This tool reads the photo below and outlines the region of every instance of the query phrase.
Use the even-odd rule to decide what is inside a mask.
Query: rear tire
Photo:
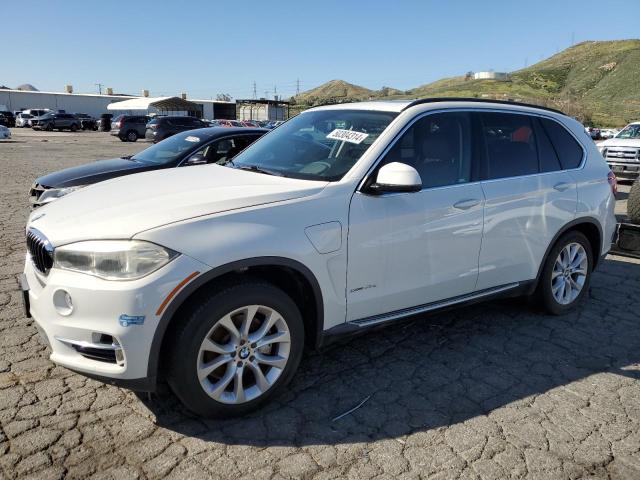
[[[577,231],[570,231],[563,235],[552,248],[547,257],[540,277],[536,295],[538,300],[547,312],[556,315],[562,315],[568,313],[580,303],[588,292],[593,265],[593,254],[589,240],[581,233]]]
[[[629,218],[632,223],[640,225],[640,178],[633,183],[627,201],[627,213]]]
[[[259,280],[250,280],[243,283],[230,284],[202,297],[199,306],[178,320],[182,323],[172,335],[174,341],[168,363],[168,382],[174,392],[188,409],[203,417],[226,417],[244,414],[257,408],[286,386],[295,374],[302,356],[304,344],[304,324],[298,307],[289,296],[277,287]]]
[[[71,132],[76,132],[78,128],[76,124],[72,124],[70,128]]]
[[[138,135],[136,131],[135,130],[131,130],[127,132],[126,137],[127,141],[132,142],[136,142],[138,138]]]

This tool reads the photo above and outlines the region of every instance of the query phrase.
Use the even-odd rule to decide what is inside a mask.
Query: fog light
[[[60,315],[66,316],[70,315],[73,311],[73,304],[71,296],[67,291],[60,289],[54,292],[53,297],[53,303],[56,310]]]

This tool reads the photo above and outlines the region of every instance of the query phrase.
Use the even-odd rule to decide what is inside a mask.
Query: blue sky
[[[186,91],[191,98],[207,98],[226,92],[236,98],[251,97],[255,80],[259,96],[273,95],[274,85],[281,96],[294,95],[298,78],[303,91],[336,77],[371,88],[386,86],[407,89],[448,76],[460,75],[469,70],[516,70],[569,46],[572,41],[640,38],[640,0],[535,0],[523,1],[507,0],[339,1],[329,0],[303,1],[156,1],[27,0],[2,3],[3,52],[0,61],[0,83],[12,87],[28,82],[43,90],[61,91],[65,84],[72,84],[76,92],[95,92],[98,81],[118,92],[139,94],[144,87],[154,95],[171,95]]]

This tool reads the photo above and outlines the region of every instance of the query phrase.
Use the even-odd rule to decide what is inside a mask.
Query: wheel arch
[[[538,269],[535,285],[537,285],[543,269],[551,250],[560,238],[563,235],[570,231],[578,231],[584,234],[591,244],[593,256],[593,270],[597,267],[601,255],[603,238],[604,236],[602,227],[598,220],[592,217],[580,217],[568,223],[556,233],[546,250]]]
[[[197,300],[198,296],[203,295],[221,283],[227,281],[241,281],[242,276],[257,277],[271,282],[289,294],[300,308],[305,324],[305,336],[306,343],[315,347],[320,343],[324,326],[324,306],[322,293],[318,280],[308,267],[293,259],[282,257],[257,257],[229,263],[212,269],[198,276],[184,287],[169,304],[159,320],[151,345],[147,370],[147,376],[154,384],[162,373],[161,353],[171,335],[166,334],[179,323],[180,314],[188,311],[191,307],[189,300]]]

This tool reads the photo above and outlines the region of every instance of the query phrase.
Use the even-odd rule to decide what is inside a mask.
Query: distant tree
[[[295,96],[291,96],[289,100],[289,104],[293,106],[293,105],[297,105],[297,102]]]
[[[465,81],[467,81],[473,79],[474,73],[473,71],[468,71],[465,75]]]
[[[216,100],[219,101],[225,101],[229,102],[232,100],[232,96],[228,95],[230,94],[222,93],[220,93],[216,95]]]

